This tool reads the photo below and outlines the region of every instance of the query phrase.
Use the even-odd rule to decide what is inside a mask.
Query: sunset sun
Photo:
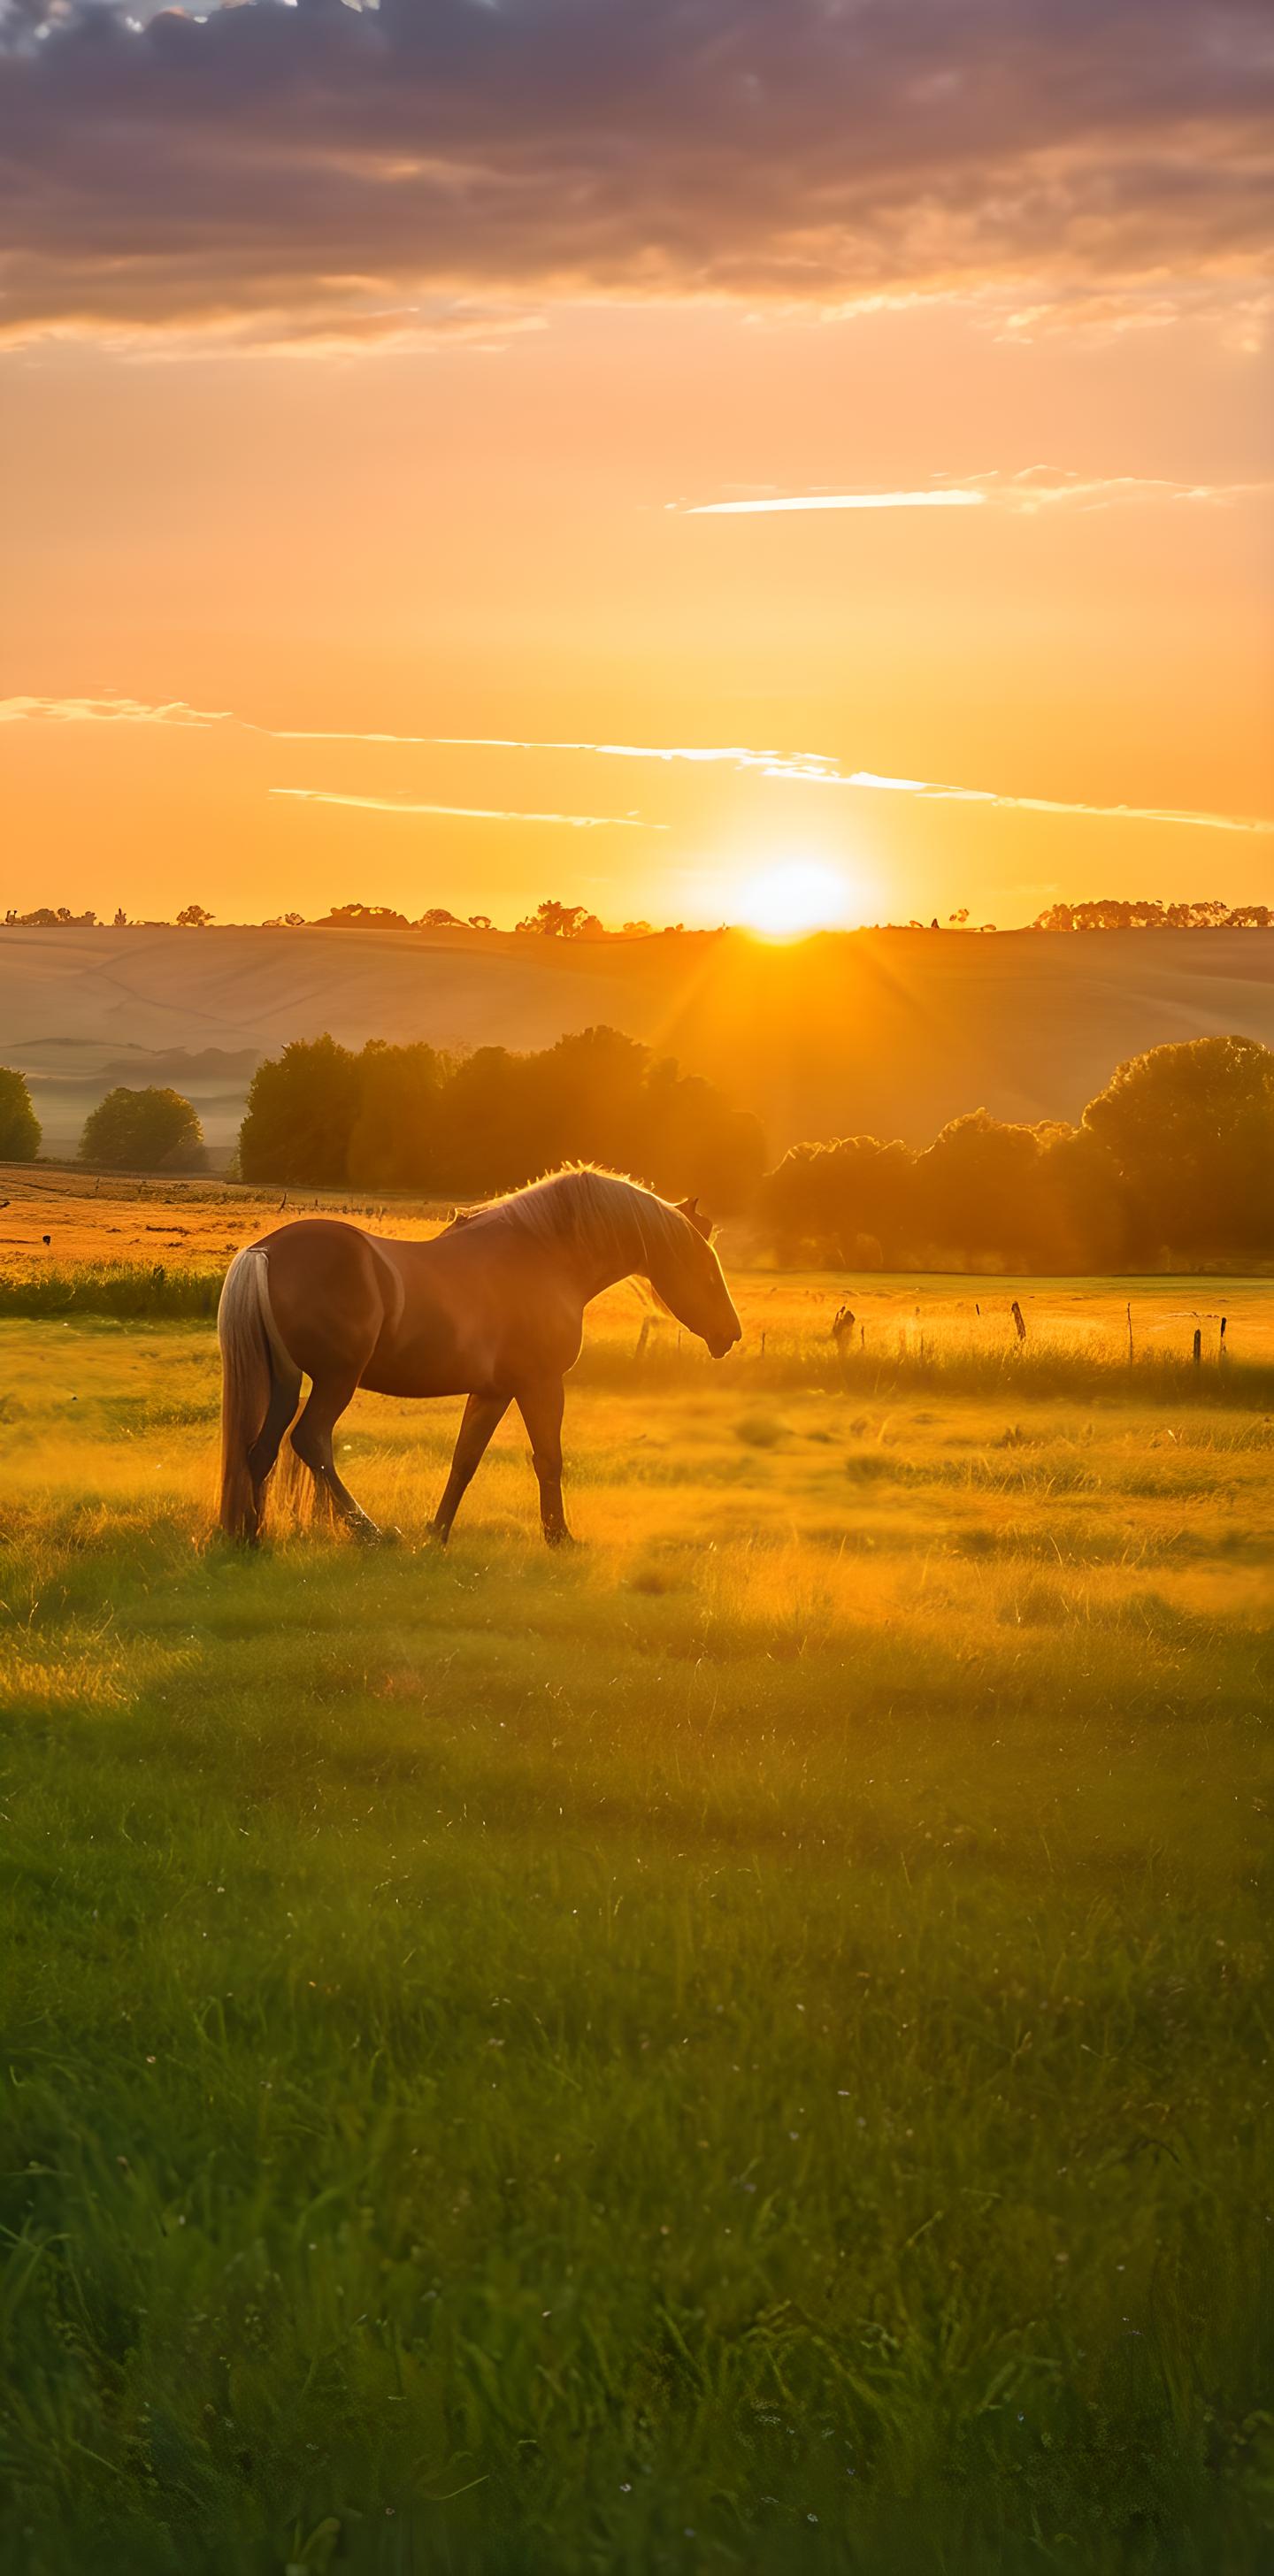
[[[745,927],[770,940],[795,939],[821,929],[844,926],[851,904],[851,887],[842,872],[822,862],[790,860],[774,863],[751,879],[742,889],[740,917]]]

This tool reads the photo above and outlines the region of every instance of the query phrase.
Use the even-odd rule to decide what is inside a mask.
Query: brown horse
[[[546,1540],[568,1539],[561,1492],[564,1377],[580,1352],[584,1308],[602,1289],[633,1275],[646,1281],[670,1314],[721,1357],[740,1339],[740,1324],[696,1200],[673,1205],[628,1179],[603,1171],[573,1168],[462,1215],[425,1243],[382,1238],[331,1218],[293,1221],[235,1256],[224,1283],[217,1320],[223,1365],[221,1527],[235,1538],[258,1539],[266,1485],[299,1406],[303,1373],[312,1387],[291,1433],[292,1456],[311,1472],[316,1494],[361,1539],[383,1536],[336,1474],[333,1429],[358,1387],[398,1397],[468,1396],[446,1487],[430,1529],[445,1542],[462,1497],[509,1404],[517,1403],[531,1441]]]

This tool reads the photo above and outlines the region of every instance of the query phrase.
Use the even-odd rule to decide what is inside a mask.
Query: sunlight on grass
[[[89,2563],[152,2571],[569,2571],[1059,2569],[1070,2575],[1260,2566],[1269,2479],[1267,1708],[1274,1675],[1270,1425],[1241,1369],[1153,1402],[1149,1378],[1111,1400],[1018,1373],[1010,1399],[970,1368],[873,1387],[808,1355],[775,1385],[668,1356],[662,1378],[637,1371],[626,1315],[567,1405],[575,1551],[542,1548],[521,1428],[506,1424],[444,1553],[424,1542],[459,1410],[360,1399],[341,1426],[342,1473],[405,1543],[369,1554],[332,1535],[294,1535],[244,1556],[210,1534],[217,1361],[207,1325],[9,1322],[0,1329],[6,1854],[0,1908],[9,2099],[0,2210],[10,2254],[0,2543],[31,2576]]]

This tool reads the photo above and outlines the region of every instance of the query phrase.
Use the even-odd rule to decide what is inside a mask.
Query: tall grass
[[[208,1536],[215,1354],[204,1326],[96,1331],[63,1321],[6,1326],[0,1352],[18,1403],[0,1503],[0,1740],[3,1746],[0,2560],[27,2576],[283,2576],[647,2576],[647,2570],[925,2576],[1253,2576],[1271,2563],[1268,1841],[1271,1475],[1262,1423],[1222,1409],[1014,1408],[995,1390],[849,1406],[795,1384],[773,1402],[688,1358],[662,1401],[631,1359],[572,1398],[574,1552],[542,1549],[520,1437],[496,1445],[446,1554],[422,1544],[455,1414],[370,1401],[343,1426],[342,1472],[406,1543],[382,1555],[315,1538],[244,1556]]]
[[[184,1320],[215,1316],[225,1267],[210,1271],[176,1264],[89,1262],[27,1269],[0,1275],[0,1318],[32,1320],[82,1316],[102,1316],[125,1320]]]
[[[816,1387],[862,1400],[923,1393],[1028,1402],[1049,1399],[1274,1410],[1274,1361],[1243,1354],[1241,1329],[1222,1358],[1214,1330],[1200,1366],[1191,1358],[1193,1319],[1187,1315],[1175,1325],[1175,1348],[1139,1333],[1131,1359],[1123,1327],[1096,1321],[1086,1328],[1037,1326],[1023,1343],[1002,1317],[978,1322],[944,1311],[944,1302],[901,1319],[876,1317],[839,1352],[824,1319],[769,1326],[752,1321],[746,1340],[729,1362],[730,1380],[752,1391]],[[90,1262],[0,1275],[0,1319],[55,1320],[94,1316],[136,1323],[214,1318],[225,1269],[189,1266],[173,1264]],[[641,1329],[614,1305],[591,1318],[577,1379],[597,1387],[667,1389],[698,1387],[715,1367],[693,1336],[663,1323]]]

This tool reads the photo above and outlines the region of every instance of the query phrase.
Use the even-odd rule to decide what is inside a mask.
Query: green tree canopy
[[[747,1205],[764,1166],[764,1141],[756,1118],[733,1107],[718,1090],[613,1029],[595,1026],[528,1055],[489,1045],[453,1062],[424,1044],[394,1045],[372,1040],[356,1055],[329,1038],[293,1044],[257,1069],[239,1139],[243,1178],[326,1186],[403,1187],[462,1200],[513,1189],[567,1161],[591,1161],[625,1170],[671,1197],[696,1192],[715,1214]]]
[[[264,1059],[252,1077],[239,1139],[239,1161],[243,1178],[317,1186],[341,1185],[348,1177],[350,1139],[359,1105],[358,1059],[326,1034],[316,1040],[291,1042],[277,1059]]]
[[[0,1067],[0,1161],[25,1162],[33,1160],[38,1152],[41,1139],[41,1128],[34,1111],[26,1079],[22,1073],[14,1069]]]
[[[106,1169],[150,1171],[198,1168],[203,1158],[202,1127],[192,1104],[175,1090],[165,1087],[129,1088],[120,1086],[108,1093],[86,1120],[79,1148],[80,1160]]]
[[[1274,1249],[1274,1051],[1254,1039],[1232,1034],[1161,1046],[1123,1063],[1084,1113],[1084,1126],[1106,1146],[1126,1186],[1139,1249],[1151,1256],[1164,1247],[1183,1253],[1239,1252],[1264,1253]]]

